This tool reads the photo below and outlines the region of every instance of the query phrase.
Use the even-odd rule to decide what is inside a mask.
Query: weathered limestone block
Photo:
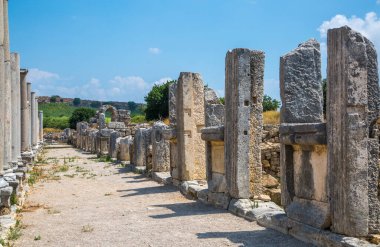
[[[208,187],[210,194],[215,193],[228,193],[225,173],[224,150],[224,105],[221,104],[215,92],[209,88],[205,88],[205,119],[206,127],[201,130],[202,133],[201,138],[206,141],[206,157],[207,177]],[[209,196],[209,198],[220,198],[221,195]],[[218,200],[210,202],[216,204]]]
[[[113,132],[113,130],[107,129],[100,129],[97,136],[97,143],[99,144],[97,152],[98,155],[109,155],[109,149],[111,133]]]
[[[231,197],[236,198],[249,198],[253,196],[259,196],[262,192],[261,178],[262,172],[260,146],[262,135],[262,117],[263,85],[264,63],[264,53],[260,51],[254,51],[246,49],[235,49],[226,53],[226,59],[225,108],[225,160],[227,184]]]
[[[111,129],[122,129],[126,128],[126,127],[124,122],[112,122],[108,123],[108,128]]]
[[[323,108],[322,85],[320,69],[320,47],[318,42],[314,40],[308,40],[293,51],[283,56],[280,61],[281,97],[282,101],[280,134],[281,150],[281,171],[282,203],[289,218],[320,229],[325,229],[331,226],[331,221],[328,202],[327,189],[328,174],[327,157],[326,125],[323,121]]]
[[[366,236],[371,232],[379,232],[378,199],[377,195],[378,182],[372,173],[378,173],[378,139],[371,138],[374,123],[378,117],[379,96],[376,55],[373,44],[360,34],[346,27],[328,30],[328,81],[327,110],[328,136],[329,189],[330,207],[332,218],[332,230],[337,233],[353,236]]]
[[[107,127],[106,124],[105,114],[103,113],[99,113],[99,120],[98,122],[99,130],[104,129]]]
[[[152,129],[140,128],[136,130],[134,140],[134,156],[133,165],[138,166],[143,166],[147,168],[147,170],[151,170],[150,156],[151,136],[151,130]]]
[[[168,141],[163,138],[163,133],[161,133],[169,127],[162,122],[155,122],[152,128],[152,136],[151,134],[152,140],[152,171],[155,172],[166,172],[170,171],[170,158],[169,141]]]
[[[117,157],[118,150],[117,149],[117,139],[121,137],[121,136],[120,132],[116,131],[112,131],[114,132],[111,132],[110,136],[109,153],[110,157],[116,159]]]
[[[126,136],[128,137],[124,137],[118,138],[118,143],[119,147],[118,154],[118,160],[121,161],[131,161],[130,153],[131,153],[130,151],[132,147],[131,147],[133,143],[133,139],[132,136]]]
[[[200,74],[185,72],[181,72],[177,84],[177,99],[176,104],[177,135],[178,159],[178,175],[180,181],[197,180],[201,180],[206,179],[205,143],[201,138],[200,130],[205,126],[204,103],[204,84]]]
[[[281,84],[282,104],[281,113],[282,122],[291,123],[306,123],[321,122],[323,119],[323,99],[321,71],[320,44],[316,40],[312,39],[304,43],[300,44],[298,48],[291,52],[281,57],[280,62],[280,81],[285,81],[287,83]]]

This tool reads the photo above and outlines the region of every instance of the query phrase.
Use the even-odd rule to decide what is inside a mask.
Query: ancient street
[[[126,171],[124,167],[107,162],[100,162],[95,155],[83,153],[71,148],[48,149],[43,161],[36,166],[43,168],[50,177],[46,176],[35,184],[28,197],[22,213],[22,236],[15,242],[15,246],[153,246],[172,246],[174,237],[176,241],[175,246],[284,246],[295,247],[308,245],[293,238],[275,231],[258,226],[255,222],[251,222],[233,215],[227,211],[214,208],[196,201],[186,199],[174,186],[167,186],[161,185],[149,179],[145,176]],[[51,172],[55,166],[56,172]],[[68,165],[68,170],[63,168]],[[33,240],[40,237],[39,241]]]

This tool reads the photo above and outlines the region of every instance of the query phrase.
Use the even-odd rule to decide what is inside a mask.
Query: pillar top
[[[21,74],[25,74],[25,76],[28,72],[28,69],[25,69],[21,68],[20,71]]]

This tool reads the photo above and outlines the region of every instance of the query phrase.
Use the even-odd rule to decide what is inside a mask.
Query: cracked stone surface
[[[37,209],[30,212],[24,212],[22,221],[26,228],[22,230],[23,234],[14,246],[156,246],[287,246],[291,247],[304,246],[310,246],[287,235],[259,226],[254,222],[250,222],[229,213],[201,203],[187,199],[181,195],[178,189],[173,186],[163,186],[139,174],[127,172],[125,168],[107,163],[98,162],[93,155],[84,154],[71,148],[48,150],[47,157],[57,157],[62,165],[64,157],[78,157],[72,162],[68,163],[69,171],[55,174],[61,179],[37,183],[26,201],[30,205],[41,205]],[[41,236],[41,240],[35,241],[34,236]],[[71,178],[69,174],[78,174]]]

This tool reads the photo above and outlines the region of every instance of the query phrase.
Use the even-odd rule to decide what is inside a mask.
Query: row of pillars
[[[24,69],[20,69],[20,58],[19,54],[10,52],[9,41],[8,8],[8,0],[0,0],[0,95],[0,139],[3,143],[0,146],[0,173],[2,174],[12,169],[23,160],[24,156],[28,160],[33,157],[33,154],[42,138],[42,123],[43,113],[38,111],[38,100],[35,93],[31,91],[31,83],[27,82],[26,78],[28,71]]]

